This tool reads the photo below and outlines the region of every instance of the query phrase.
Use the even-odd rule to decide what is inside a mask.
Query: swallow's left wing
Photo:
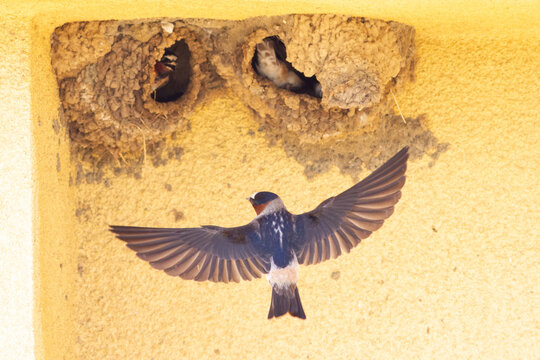
[[[262,255],[258,248],[259,240],[259,224],[254,221],[244,226],[228,228],[214,226],[204,226],[200,228],[153,228],[110,225],[110,231],[116,234],[117,238],[126,242],[127,247],[137,252],[137,256],[146,261],[155,268],[161,270],[172,276],[179,276],[185,279],[200,281],[228,282],[232,281],[249,280],[260,277],[270,269],[270,257]]]
[[[297,235],[295,246],[298,262],[307,265],[338,257],[343,251],[348,252],[362,240],[381,227],[386,219],[393,213],[394,206],[401,197],[401,189],[405,182],[405,174],[408,156],[408,148],[405,147],[393,157],[366,178],[341,194],[326,200],[313,210],[294,217]]]

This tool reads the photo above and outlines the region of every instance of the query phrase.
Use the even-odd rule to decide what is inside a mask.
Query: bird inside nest
[[[280,88],[286,89],[300,94],[304,93],[317,98],[322,98],[322,91],[321,86],[315,75],[309,78],[299,71],[294,68],[291,63],[286,61],[287,56],[285,46],[278,36],[265,37],[262,42],[257,44],[252,61],[252,67],[256,73],[267,78]]]
[[[152,98],[159,102],[166,102],[173,101],[181,97],[186,91],[189,84],[191,73],[191,68],[190,63],[191,53],[186,42],[183,39],[176,42],[170,47],[165,49],[164,53],[160,60],[155,62],[154,69],[154,81],[152,89]]]

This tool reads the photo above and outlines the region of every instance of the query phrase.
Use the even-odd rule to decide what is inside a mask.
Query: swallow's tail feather
[[[288,313],[295,317],[306,319],[306,316],[303,309],[300,298],[297,286],[295,284],[293,290],[291,286],[290,291],[277,290],[277,292],[275,287],[273,287],[272,292],[272,296],[268,319],[275,317],[279,317]]]

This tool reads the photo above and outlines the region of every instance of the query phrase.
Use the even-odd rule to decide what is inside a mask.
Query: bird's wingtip
[[[409,157],[409,145],[405,146],[392,157],[392,159],[402,159],[405,161],[407,161]]]
[[[127,227],[126,226],[116,225],[107,225],[109,226],[108,230],[113,233],[117,235],[118,235],[123,231],[125,231]]]

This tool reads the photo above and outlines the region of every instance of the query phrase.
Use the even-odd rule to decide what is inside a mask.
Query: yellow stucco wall
[[[30,97],[30,77],[29,62],[30,48],[29,21],[23,22],[14,16],[1,15],[0,22],[0,33],[5,34],[0,44],[0,265],[0,349],[0,359],[18,358],[25,359],[32,357],[34,340],[32,324],[33,292],[32,270],[33,265],[32,220],[32,167]]]
[[[0,281],[1,359],[41,358],[50,359],[295,358],[540,358],[540,196],[540,95],[540,43],[539,2],[487,1],[458,1],[441,4],[426,0],[403,2],[379,1],[216,1],[206,2],[102,1],[90,3],[67,1],[5,1],[0,7],[1,48],[0,93],[3,98],[0,188],[3,194],[1,206]],[[53,128],[59,106],[56,82],[49,62],[50,35],[56,26],[75,20],[122,19],[171,16],[238,19],[250,16],[293,13],[331,12],[396,20],[415,26],[419,61],[416,80],[397,95],[402,111],[409,116],[427,114],[430,128],[441,141],[452,145],[431,168],[427,159],[411,162],[401,203],[385,226],[348,255],[314,267],[301,268],[299,288],[308,318],[305,322],[290,318],[266,321],[271,291],[265,279],[233,285],[189,282],[163,275],[142,262],[105,230],[108,223],[166,226],[235,225],[246,223],[254,216],[245,196],[262,189],[278,192],[293,212],[308,210],[353,182],[334,169],[308,181],[301,167],[278,146],[271,147],[256,131],[253,137],[247,134],[258,127],[247,108],[225,89],[204,101],[191,119],[192,129],[177,139],[185,151],[181,162],[162,167],[144,166],[141,179],[119,176],[107,188],[102,184],[69,186],[70,161],[67,137]],[[184,218],[176,223],[172,209],[184,212]],[[333,271],[341,272],[338,281],[330,278]]]

